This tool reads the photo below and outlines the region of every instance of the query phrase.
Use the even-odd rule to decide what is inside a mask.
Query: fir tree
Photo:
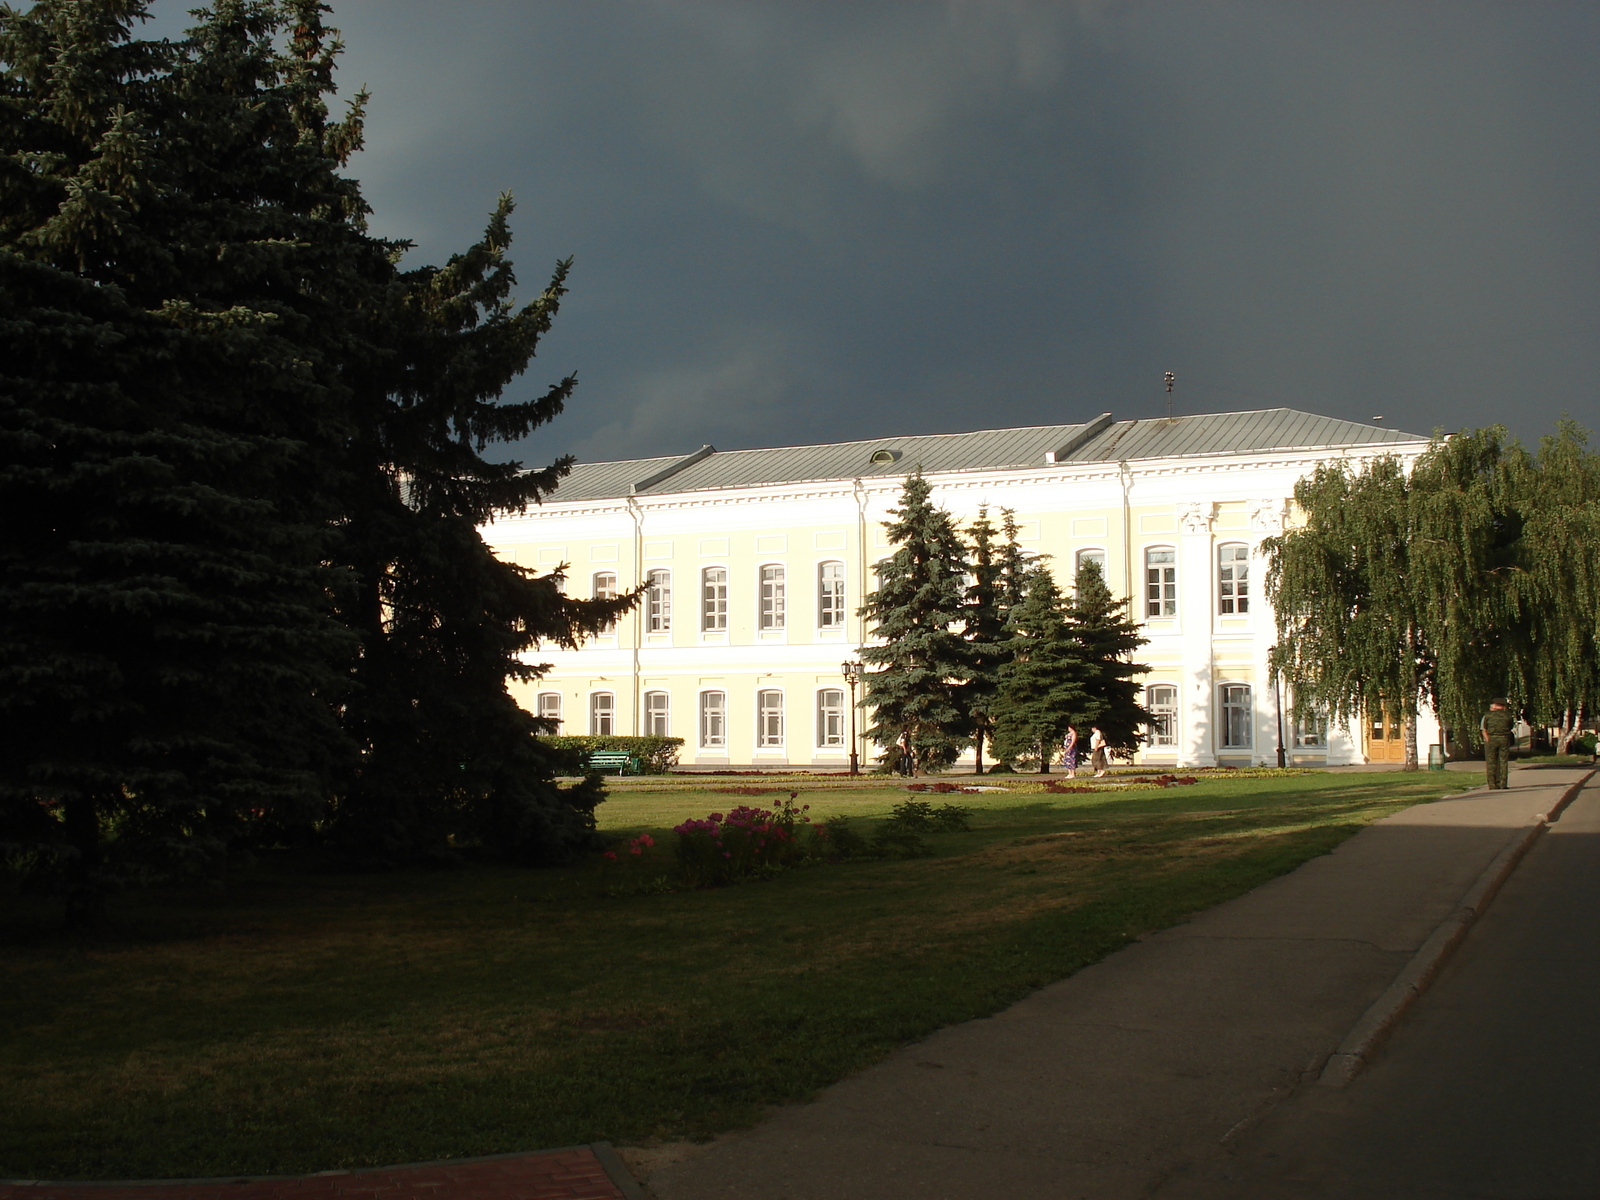
[[[1051,760],[1068,727],[1083,718],[1093,702],[1088,688],[1095,671],[1067,619],[1064,600],[1048,568],[1040,565],[1027,574],[1023,599],[1008,615],[1010,637],[1009,660],[1000,671],[1000,683],[993,709],[993,748],[999,762],[1037,756],[1040,773],[1048,773]]]
[[[349,146],[351,125],[308,124],[297,87],[318,56],[293,53],[263,64],[265,27],[254,8],[228,6],[207,18],[208,44],[135,42],[128,33],[143,4],[48,2],[0,18],[0,507],[0,822],[0,836],[62,846],[72,918],[85,920],[117,877],[216,864],[226,843],[253,820],[305,821],[314,815],[348,747],[335,722],[347,639],[329,612],[328,529],[338,512],[326,482],[337,478],[338,439],[350,429],[330,380],[337,373],[313,335],[322,317],[343,307],[336,279],[359,273],[337,228],[360,216],[355,188],[334,171]],[[386,269],[381,247],[366,267]]]
[[[965,745],[972,726],[959,701],[966,658],[959,631],[965,550],[949,514],[930,503],[931,488],[919,469],[906,479],[898,508],[889,510],[895,518],[886,528],[896,552],[879,565],[879,588],[867,596],[861,613],[872,622],[871,634],[884,642],[862,650],[863,661],[879,669],[866,674],[865,704],[874,711],[867,732],[880,746],[891,747],[908,740],[920,766],[934,770],[953,762]]]
[[[1081,647],[1089,672],[1085,680],[1086,706],[1078,719],[1098,724],[1109,748],[1132,753],[1140,744],[1143,730],[1153,718],[1140,702],[1141,686],[1136,679],[1151,669],[1134,661],[1134,654],[1149,640],[1142,636],[1139,625],[1127,617],[1128,601],[1115,599],[1105,581],[1100,563],[1086,559],[1079,564],[1075,577],[1073,597],[1066,607],[1069,628]]]
[[[981,507],[977,518],[967,531],[970,541],[969,578],[962,609],[965,679],[960,688],[960,703],[972,721],[976,774],[982,774],[985,740],[993,733],[992,708],[998,691],[1000,669],[1008,659],[1009,636],[1006,626],[1006,609],[1002,606],[1003,564],[995,554],[995,528],[988,518],[987,507]]]
[[[369,237],[359,188],[338,170],[360,142],[361,96],[343,122],[326,115],[337,45],[315,0],[232,0],[202,11],[188,37],[167,45],[132,38],[143,3],[50,1],[0,21],[0,500],[9,516],[0,539],[0,834],[68,845],[78,893],[124,866],[191,859],[240,835],[269,838],[324,829],[332,800],[343,831],[394,799],[368,857],[396,859],[471,838],[526,859],[556,856],[588,836],[594,794],[557,789],[533,719],[510,702],[504,680],[531,674],[519,655],[543,641],[566,645],[622,608],[565,599],[556,579],[493,560],[475,525],[536,500],[557,484],[567,464],[528,473],[480,453],[557,415],[572,387],[570,377],[529,403],[499,405],[499,391],[525,367],[560,298],[566,267],[530,306],[512,306],[506,200],[482,243],[440,269],[397,270],[405,246]]]
[[[1010,661],[1013,637],[1006,623],[1009,612],[1022,600],[1031,557],[1021,548],[1013,509],[1002,509],[1002,526],[998,531],[990,520],[986,506],[980,508],[978,518],[967,531],[970,541],[969,576],[962,612],[964,626],[965,678],[960,691],[960,701],[972,722],[976,774],[983,774],[983,747],[994,731],[992,711],[999,690],[1001,669]],[[996,543],[996,532],[1003,533],[1004,540]]]

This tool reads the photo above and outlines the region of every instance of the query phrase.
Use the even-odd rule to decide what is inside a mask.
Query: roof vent
[[[901,451],[890,449],[879,449],[871,454],[870,461],[872,465],[884,465],[894,463],[902,457]]]

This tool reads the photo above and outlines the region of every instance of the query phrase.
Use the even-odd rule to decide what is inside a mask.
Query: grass
[[[1423,773],[1240,777],[1163,790],[1052,796],[1023,779],[1006,792],[950,797],[976,810],[971,833],[931,835],[933,858],[816,866],[732,889],[655,894],[634,891],[669,869],[672,823],[765,798],[708,789],[762,784],[700,780],[619,782],[602,811],[608,831],[657,835],[655,857],[603,878],[594,865],[538,872],[492,868],[357,876],[298,874],[289,863],[264,865],[220,895],[147,897],[119,912],[115,930],[94,940],[52,941],[22,900],[0,908],[0,1178],[141,1178],[308,1172],[589,1142],[698,1138],[755,1121],[767,1105],[801,1098],[941,1026],[991,1013],[1127,943],[1284,873],[1395,808],[1471,786],[1459,776]],[[909,793],[891,784],[795,780],[814,816],[880,817]]]

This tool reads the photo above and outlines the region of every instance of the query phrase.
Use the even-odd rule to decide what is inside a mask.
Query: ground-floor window
[[[614,731],[614,710],[615,706],[614,695],[609,692],[595,692],[590,695],[590,735],[611,735]]]
[[[1153,748],[1175,748],[1177,744],[1177,686],[1161,684],[1148,687],[1146,691],[1146,708],[1150,711],[1152,718],[1148,728],[1148,744]]]
[[[648,691],[643,696],[646,734],[652,736],[667,736],[669,732],[669,693],[662,691]]]
[[[843,748],[845,744],[845,698],[843,689],[822,689],[817,694],[817,747],[822,748]]]
[[[1250,686],[1243,684],[1226,684],[1221,687],[1222,727],[1221,747],[1227,749],[1249,749],[1253,743],[1253,725],[1251,691]]]
[[[1303,718],[1295,718],[1292,728],[1292,746],[1297,749],[1326,749],[1328,742],[1328,719],[1325,713],[1314,712]]]
[[[538,693],[537,700],[537,716],[545,720],[559,723],[561,719],[561,694],[554,692]]]
[[[720,748],[726,746],[726,693],[721,691],[707,691],[700,694],[700,746],[708,748]]]
[[[784,725],[783,692],[776,690],[762,690],[757,693],[757,710],[758,746],[764,748],[781,747],[784,743]]]

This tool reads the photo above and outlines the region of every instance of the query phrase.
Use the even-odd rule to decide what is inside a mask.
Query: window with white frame
[[[1091,548],[1079,550],[1075,556],[1075,568],[1080,568],[1090,562],[1097,564],[1104,579],[1106,568],[1106,553],[1103,549]]]
[[[707,567],[702,572],[702,608],[701,627],[703,632],[725,632],[728,627],[728,570],[724,567]]]
[[[645,734],[651,736],[667,736],[669,732],[669,695],[666,691],[652,690],[644,693],[643,700]]]
[[[614,572],[600,572],[593,575],[591,594],[594,600],[614,600],[617,596],[617,578]],[[616,623],[613,619],[603,627],[602,632],[609,633],[615,630]]]
[[[720,748],[726,746],[726,693],[722,691],[707,691],[700,694],[699,705],[700,746],[707,748]]]
[[[1176,551],[1170,547],[1153,547],[1145,550],[1146,586],[1146,616],[1152,618],[1174,617],[1177,612],[1176,568]]]
[[[1147,687],[1145,706],[1152,716],[1148,729],[1148,744],[1153,748],[1175,748],[1177,744],[1177,708],[1178,690],[1175,685],[1157,684]]]
[[[1235,543],[1219,546],[1218,553],[1219,610],[1223,614],[1244,614],[1248,612],[1249,598],[1248,578],[1249,566],[1249,551],[1247,545]]]
[[[1253,744],[1253,718],[1251,688],[1245,684],[1226,684],[1221,686],[1221,747],[1227,749],[1249,749]]]
[[[786,591],[786,574],[783,565],[770,564],[760,568],[759,601],[759,629],[764,632],[782,631],[785,627]]]
[[[818,628],[827,630],[844,629],[846,619],[845,598],[845,570],[843,562],[831,561],[818,564]]]
[[[560,693],[552,692],[542,692],[537,695],[537,716],[544,720],[559,723],[561,719],[561,711],[562,697]]]
[[[784,743],[784,718],[783,693],[778,690],[762,690],[757,693],[757,746],[763,748],[781,747]]]
[[[1292,724],[1292,746],[1297,749],[1326,749],[1328,744],[1328,719],[1326,713],[1312,712],[1303,717],[1295,717]]]
[[[590,694],[590,735],[611,735],[614,731],[615,699],[612,692],[595,692]]]
[[[663,569],[649,571],[647,578],[646,607],[646,630],[652,633],[668,632],[671,628],[671,572]]]
[[[844,748],[846,741],[846,727],[845,694],[842,689],[822,689],[817,692],[816,729],[816,745],[820,748]]]

